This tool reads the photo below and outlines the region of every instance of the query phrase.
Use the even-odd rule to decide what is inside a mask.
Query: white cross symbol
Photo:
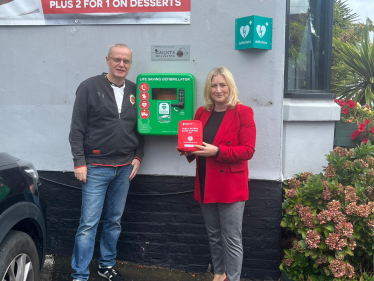
[[[252,23],[252,21],[249,21],[250,26]]]

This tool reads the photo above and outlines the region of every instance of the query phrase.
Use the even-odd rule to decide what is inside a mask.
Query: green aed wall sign
[[[254,15],[251,16],[240,18],[235,19],[235,50],[248,49],[252,48],[263,49],[269,50],[272,49],[272,31],[273,19]]]

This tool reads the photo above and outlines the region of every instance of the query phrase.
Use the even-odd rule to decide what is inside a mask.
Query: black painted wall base
[[[154,176],[138,175],[131,183],[130,191],[122,221],[122,232],[118,245],[118,255],[116,259],[144,265],[149,265],[184,270],[190,272],[207,272],[211,262],[208,241],[203,220],[198,202],[193,197],[194,177]],[[251,180],[249,184],[250,192],[250,198],[246,205],[243,223],[243,234],[244,256],[242,277],[247,278],[265,280],[274,280],[278,278],[279,274],[281,239],[280,228],[282,195],[281,182]],[[74,240],[80,217],[81,197],[80,182],[75,179],[73,173],[39,171],[42,184],[40,188],[43,197],[47,204],[48,248],[49,253],[71,256],[73,250]],[[100,223],[97,236],[94,256],[99,257],[99,241],[102,224]]]

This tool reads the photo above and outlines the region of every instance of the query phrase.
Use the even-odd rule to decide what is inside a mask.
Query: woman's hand
[[[192,153],[190,152],[185,152],[178,150],[178,147],[177,150],[178,151],[180,156],[187,156],[185,157],[192,155]]]
[[[215,146],[207,143],[203,142],[203,146],[196,145],[194,146],[200,150],[192,152],[192,154],[199,156],[209,157],[216,156],[218,149],[219,148]]]

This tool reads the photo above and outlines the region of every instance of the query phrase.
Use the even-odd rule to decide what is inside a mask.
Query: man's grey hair
[[[116,47],[124,47],[128,48],[131,52],[131,57],[133,54],[132,49],[127,46],[126,44],[118,43],[117,44],[111,45],[109,48],[108,52],[108,56],[110,56],[113,48]]]

